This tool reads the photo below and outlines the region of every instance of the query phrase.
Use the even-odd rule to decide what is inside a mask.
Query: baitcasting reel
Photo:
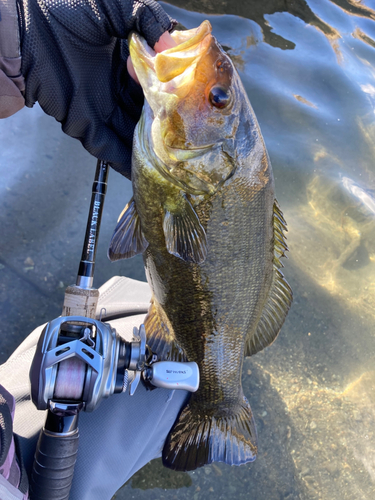
[[[141,379],[147,384],[168,389],[183,389],[194,393],[199,387],[199,369],[195,362],[157,362],[157,356],[151,352],[146,343],[145,327],[141,325],[140,329],[134,328],[134,339],[130,342],[124,341],[108,323],[81,316],[64,316],[56,319],[47,324],[40,337],[30,371],[31,393],[33,402],[39,410],[48,410],[45,425],[40,434],[30,480],[30,500],[68,500],[73,477],[79,442],[78,415],[81,410],[90,412],[97,408],[101,401],[113,394],[123,392],[130,386],[130,395],[133,395]]]
[[[77,316],[57,318],[46,325],[40,337],[30,372],[32,401],[39,410],[51,409],[51,404],[63,404],[68,401],[72,404],[79,404],[81,409],[90,412],[97,408],[101,401],[113,394],[123,392],[130,386],[129,395],[133,395],[141,379],[157,387],[172,389],[180,389],[195,392],[199,385],[199,371],[196,363],[192,362],[183,363],[168,361],[157,362],[157,357],[146,344],[146,335],[144,326],[133,330],[134,339],[130,342],[123,340],[109,324],[94,319]]]

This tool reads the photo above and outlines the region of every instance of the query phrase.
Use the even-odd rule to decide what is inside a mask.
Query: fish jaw
[[[212,41],[211,26],[208,21],[204,21],[198,28],[190,30],[173,32],[171,36],[176,41],[177,46],[157,54],[147,43],[145,39],[136,32],[132,32],[129,38],[129,47],[135,71],[149,103],[155,113],[159,100],[165,98],[164,94],[170,94],[175,93],[181,96],[181,88],[186,92],[194,83],[194,70],[198,61],[208,49]]]
[[[239,124],[242,106],[246,97],[230,59],[223,51],[211,33],[211,24],[205,20],[197,29],[185,31],[175,31],[172,35],[178,46],[157,54],[148,46],[146,41],[138,34],[134,33],[130,36],[129,45],[135,71],[143,88],[146,100],[144,114],[144,119],[147,123],[143,129],[149,131],[148,136],[145,140],[149,142],[149,149],[154,157],[154,162],[159,171],[174,184],[185,187],[185,191],[191,194],[214,194],[233,173],[236,167],[236,134]],[[214,99],[226,98],[224,104]]]
[[[146,101],[152,111],[152,125],[153,145],[156,151],[165,161],[172,162],[188,160],[197,156],[212,146],[211,142],[199,145],[192,144],[186,136],[187,125],[178,110],[180,103],[189,93],[194,85],[197,64],[204,56],[214,40],[211,34],[211,24],[206,20],[197,29],[171,33],[178,45],[161,53],[156,53],[147,43],[145,39],[136,32],[132,33],[129,39],[129,46],[134,68],[145,95]],[[188,110],[188,115],[195,112],[194,107]]]

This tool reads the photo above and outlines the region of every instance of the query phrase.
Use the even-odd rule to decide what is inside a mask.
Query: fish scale
[[[164,465],[177,470],[191,470],[215,460],[237,465],[253,461],[257,453],[256,427],[250,406],[242,391],[241,376],[244,356],[254,354],[275,341],[292,301],[292,293],[280,270],[280,259],[287,249],[284,234],[286,226],[282,213],[274,197],[274,184],[271,166],[256,118],[236,70],[211,33],[211,27],[206,20],[198,29],[173,33],[177,46],[160,54],[152,55],[142,37],[134,33],[129,42],[134,67],[146,97],[143,113],[134,135],[132,167],[133,198],[121,216],[110,245],[109,255],[112,260],[143,254],[147,278],[153,293],[150,309],[145,321],[148,343],[161,359],[197,361],[200,372],[200,386],[180,413],[166,440],[162,455]]]

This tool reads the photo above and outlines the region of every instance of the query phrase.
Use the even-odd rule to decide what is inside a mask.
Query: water
[[[255,463],[235,468],[215,463],[191,473],[175,473],[161,467],[158,459],[147,466],[116,494],[116,499],[156,500],[245,499],[257,500],[328,499],[369,500],[375,497],[375,327],[375,217],[374,213],[375,185],[375,1],[335,0],[284,1],[228,0],[176,0],[164,7],[189,29],[209,18],[217,39],[227,48],[239,71],[260,124],[274,170],[277,197],[289,226],[288,241],[290,250],[285,274],[294,291],[295,300],[277,341],[269,348],[244,362],[243,384],[257,423],[260,453]],[[60,314],[64,287],[74,281],[79,260],[95,163],[77,142],[61,134],[59,125],[37,108],[23,111],[0,123],[1,142],[0,265],[1,362],[5,360],[21,340],[36,326]],[[111,171],[94,283],[99,286],[115,273],[143,280],[142,260],[109,264],[104,253],[118,214],[130,197],[130,183]]]

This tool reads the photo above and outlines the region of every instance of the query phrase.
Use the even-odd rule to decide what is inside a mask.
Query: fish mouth
[[[204,21],[199,27],[191,30],[181,31],[175,31],[171,35],[177,45],[158,54],[149,46],[144,38],[136,32],[132,32],[129,37],[129,47],[135,71],[144,91],[150,83],[157,84],[161,91],[166,91],[171,90],[169,86],[162,88],[160,84],[164,84],[168,83],[184,74],[186,70],[194,68],[201,57],[205,54],[209,47],[212,39],[212,28],[209,21]],[[175,82],[177,87],[187,83],[187,81]],[[191,75],[187,75],[182,80],[192,80]]]
[[[175,128],[167,125],[165,118],[165,110],[174,108],[177,102],[186,96],[194,84],[195,80],[195,70],[200,60],[207,52],[213,41],[212,28],[209,21],[205,21],[197,28],[184,31],[175,31],[171,35],[177,45],[160,53],[155,52],[141,35],[135,32],[131,33],[129,40],[129,48],[134,68],[145,95],[146,100],[152,110],[155,122],[160,121],[160,127],[155,123],[154,127],[157,128],[163,143],[163,148],[171,161],[186,161],[205,154],[214,144],[200,144],[196,146],[186,141],[185,137],[181,137]]]
[[[190,91],[196,82],[196,69],[198,64],[216,42],[212,34],[212,28],[209,21],[205,21],[197,28],[184,31],[176,31],[170,34],[177,45],[160,53],[155,52],[141,35],[135,32],[131,33],[129,40],[129,49],[135,71],[144,92],[146,101],[143,116],[141,120],[143,131],[145,119],[151,126],[147,133],[148,139],[143,145],[148,156],[152,158],[153,164],[160,174],[172,183],[190,194],[196,195],[213,194],[222,183],[203,172],[202,167],[194,165],[194,159],[205,155],[216,148],[221,148],[221,143],[216,142],[205,144],[196,144],[189,141],[185,136],[184,124],[174,126],[175,115],[180,115],[176,111],[177,105]],[[144,139],[143,133],[138,134]],[[178,125],[180,116],[176,120]],[[190,165],[189,160],[193,160]]]

